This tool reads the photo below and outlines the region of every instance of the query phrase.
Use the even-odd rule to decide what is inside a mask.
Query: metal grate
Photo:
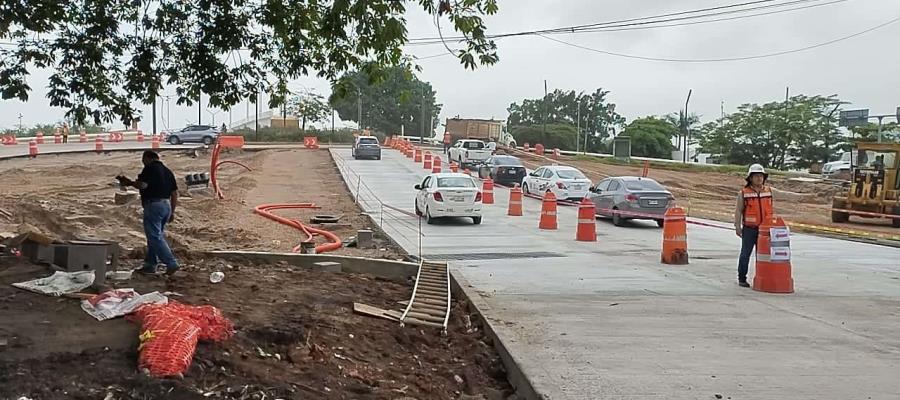
[[[518,252],[514,253],[479,253],[457,254],[429,254],[422,256],[427,260],[438,261],[480,260],[503,259],[538,258],[542,258],[565,257],[565,255],[551,252]]]

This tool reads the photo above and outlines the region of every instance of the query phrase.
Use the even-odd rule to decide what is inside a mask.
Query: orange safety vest
[[[445,133],[443,139],[443,143],[446,144],[450,144],[451,142],[451,136],[449,133]]]
[[[773,199],[771,190],[768,186],[764,186],[762,190],[758,192],[751,187],[743,187],[742,192],[744,205],[743,214],[743,221],[745,226],[752,227],[757,227],[766,219],[774,216],[773,205]]]

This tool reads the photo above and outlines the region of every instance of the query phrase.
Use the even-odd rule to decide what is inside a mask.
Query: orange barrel
[[[578,216],[576,236],[576,241],[594,242],[597,240],[596,231],[595,203],[587,198],[584,198],[578,206]]]
[[[427,170],[431,170],[432,168],[432,155],[430,151],[426,151],[424,155],[423,168]]]
[[[441,167],[441,160],[439,156],[435,156],[433,160],[432,173],[440,173],[442,172]]]
[[[523,199],[522,192],[518,184],[515,184],[513,188],[510,191],[509,203],[508,208],[508,216],[523,216],[522,203]]]
[[[781,217],[773,217],[764,220],[759,229],[759,234],[757,245],[756,268],[752,288],[757,291],[772,293],[794,293],[793,286],[790,243],[790,231]]]
[[[539,225],[539,229],[552,230],[556,230],[558,226],[557,223],[557,200],[553,192],[548,190],[545,194],[543,198],[542,208]]]
[[[483,181],[483,204],[494,204],[494,194],[493,196],[494,183],[492,179],[489,177]]]
[[[663,241],[661,255],[661,261],[663,264],[684,265],[689,263],[689,257],[687,247],[686,218],[686,214],[683,208],[679,207],[668,208],[665,214],[665,218],[663,226]]]

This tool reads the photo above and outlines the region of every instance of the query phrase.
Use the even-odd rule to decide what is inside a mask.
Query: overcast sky
[[[808,51],[764,59],[716,63],[674,63],[628,59],[575,48],[534,35],[498,40],[500,63],[467,71],[451,56],[422,59],[420,78],[432,83],[443,106],[442,119],[451,116],[506,119],[509,103],[542,96],[545,78],[550,90],[558,89],[590,92],[599,87],[610,91],[609,99],[617,105],[617,110],[629,120],[646,115],[662,115],[682,108],[689,89],[694,89],[689,108],[703,116],[703,121],[717,119],[723,101],[726,113],[743,103],[782,100],[787,86],[793,94],[837,94],[853,108],[869,108],[872,114],[894,114],[900,100],[900,21],[861,36]],[[847,36],[900,17],[900,0],[850,0],[840,3],[786,13],[705,24],[644,30],[560,35],[551,37],[586,47],[646,57],[690,59],[731,58],[798,49]],[[617,20],[730,4],[738,0],[499,0],[500,13],[487,19],[489,33],[514,32]],[[44,96],[47,72],[38,70],[30,83],[35,90],[29,102],[0,101],[0,128],[17,126],[19,112],[25,125],[58,121],[65,111],[50,107]],[[410,38],[436,36],[437,30],[431,17],[416,11],[408,14]],[[197,120],[197,107],[180,107],[171,102],[172,125],[180,126]],[[309,77],[293,84],[294,89],[307,88],[327,96],[329,83]],[[446,53],[443,45],[407,47],[409,53],[422,57]],[[246,117],[246,104],[234,106],[231,117],[235,121]],[[146,107],[142,129],[150,131],[150,109]],[[228,121],[229,112],[218,113],[216,123]],[[445,19],[442,25],[445,35],[454,35]],[[204,123],[210,122],[210,114],[203,112]]]

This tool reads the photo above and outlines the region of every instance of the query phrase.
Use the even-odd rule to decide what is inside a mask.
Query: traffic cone
[[[493,193],[494,183],[492,179],[489,177],[483,181],[483,204],[494,204],[494,197]]]
[[[79,135],[79,142],[82,143],[86,143],[87,141],[87,137],[86,132],[82,130]]]
[[[559,149],[558,148],[554,148],[552,153],[554,161],[555,160],[559,160],[561,154]]]
[[[432,168],[432,155],[430,151],[426,151],[424,155],[423,168],[427,170],[431,170]]]
[[[595,204],[590,200],[584,197],[578,207],[578,221],[576,235],[576,241],[594,242],[597,240],[596,229]]]
[[[95,141],[95,151],[99,154],[103,152],[103,141],[101,136],[97,134]]]
[[[159,149],[160,145],[160,139],[159,135],[152,135],[151,140],[151,147],[154,151],[155,150]]]
[[[138,131],[137,136],[137,142],[144,142],[145,139],[142,131]]]
[[[44,137],[43,132],[39,131],[38,131],[36,135],[36,143],[39,144],[44,144]]]
[[[414,152],[414,161],[415,163],[419,163],[423,162],[422,151],[420,147],[415,147]]]
[[[544,154],[545,149],[543,145],[539,143],[540,144],[536,144],[534,148],[535,151],[534,152],[536,155],[543,156]]]
[[[790,260],[791,253],[790,248],[790,231],[781,217],[773,217],[763,221],[759,228],[759,235],[757,243],[756,268],[752,288],[757,291],[772,293],[793,293],[792,266]]]
[[[37,144],[35,140],[30,140],[29,143],[29,157],[34,158],[36,158],[38,154],[38,148]]]
[[[455,162],[451,161],[450,162],[450,168],[451,172],[455,172],[454,173],[458,172],[458,166]]]
[[[508,211],[508,216],[523,216],[522,205],[523,198],[522,196],[522,192],[518,184],[515,184],[511,190],[510,188],[510,193]]]
[[[548,190],[544,195],[539,225],[539,229],[552,230],[557,230],[557,201],[553,192]]]
[[[643,166],[642,175],[640,176],[644,177],[648,177],[649,173],[649,164],[650,166],[649,160],[645,160]]]
[[[62,137],[60,133],[58,127],[56,131],[54,134],[54,144],[61,144],[62,142]]]
[[[661,255],[661,261],[664,264],[679,265],[685,265],[689,263],[689,258],[687,246],[686,214],[683,208],[679,207],[668,208],[665,214],[665,218],[663,226],[663,239]]]
[[[441,167],[441,160],[439,156],[435,156],[433,160],[432,174],[433,173],[440,173],[442,172]]]

